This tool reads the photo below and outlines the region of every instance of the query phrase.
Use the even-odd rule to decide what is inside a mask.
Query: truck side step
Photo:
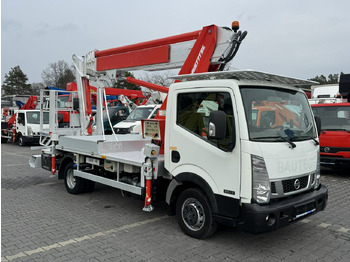
[[[93,181],[106,185],[116,188],[132,193],[139,195],[143,194],[142,193],[142,189],[143,188],[132,185],[117,181],[102,177],[85,172],[78,170],[74,170],[74,175],[78,177],[85,178],[85,179]]]

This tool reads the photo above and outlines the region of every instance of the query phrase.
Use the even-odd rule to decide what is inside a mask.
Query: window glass
[[[18,113],[18,116],[19,124],[24,125],[25,125],[25,114],[23,113]]]
[[[321,126],[322,130],[327,130],[331,131],[331,130],[335,131],[339,130],[345,130],[349,131],[350,129],[350,107],[348,106],[325,106],[321,107],[313,107],[312,109],[315,115],[319,116],[321,119]]]
[[[149,115],[150,115],[154,108],[155,107],[136,107],[127,118],[127,120],[138,121],[140,121],[142,119],[147,119]]]
[[[249,134],[250,139],[254,141],[278,142],[287,139],[293,141],[299,141],[317,137],[316,130],[310,108],[306,96],[301,92],[287,89],[271,88],[269,87],[245,86],[240,88],[241,93],[245,110]]]
[[[154,119],[156,116],[159,110],[159,108],[158,108],[152,113],[152,117],[151,115],[150,119]]]
[[[183,93],[178,95],[177,112],[177,124],[195,135],[204,139],[223,150],[230,150],[230,145],[232,142],[233,135],[232,128],[234,123],[233,118],[233,113],[232,100],[230,94],[226,92],[195,92],[193,93]],[[226,115],[226,135],[225,139],[219,141],[208,138],[209,122],[209,116],[211,112],[217,110],[224,111]]]
[[[40,112],[27,112],[27,123],[30,124],[40,124]],[[43,124],[49,124],[49,112],[43,112]]]

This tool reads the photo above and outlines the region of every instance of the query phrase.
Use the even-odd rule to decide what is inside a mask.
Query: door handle
[[[171,150],[171,161],[174,163],[178,163],[180,160],[180,153],[177,151],[173,150],[172,152]]]

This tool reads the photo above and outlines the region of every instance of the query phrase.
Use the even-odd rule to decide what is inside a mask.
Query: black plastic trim
[[[291,222],[293,222],[305,217],[306,215],[297,219],[295,217],[297,208],[313,203],[315,207],[315,212],[309,214],[309,215],[323,210],[326,206],[328,198],[328,188],[322,185],[319,189],[303,194],[268,205],[262,206],[254,203],[252,204],[242,204],[242,218],[241,222],[237,226],[245,231],[253,233],[262,233],[272,231],[286,225]],[[274,217],[274,223],[267,221],[266,219],[268,215]]]
[[[207,182],[204,179],[197,175],[193,173],[181,173],[175,177],[175,179],[183,184],[187,182],[189,182],[198,185],[204,192],[208,198],[210,202],[213,212],[214,213],[218,213],[218,208],[215,196],[211,188]]]

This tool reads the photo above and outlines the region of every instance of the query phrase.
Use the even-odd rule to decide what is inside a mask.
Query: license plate
[[[94,165],[100,165],[100,160],[95,158],[87,157],[86,158],[86,163]]]
[[[315,202],[312,202],[304,205],[298,206],[295,209],[295,214],[294,218],[297,219],[301,217],[305,216],[316,211],[316,207]]]

